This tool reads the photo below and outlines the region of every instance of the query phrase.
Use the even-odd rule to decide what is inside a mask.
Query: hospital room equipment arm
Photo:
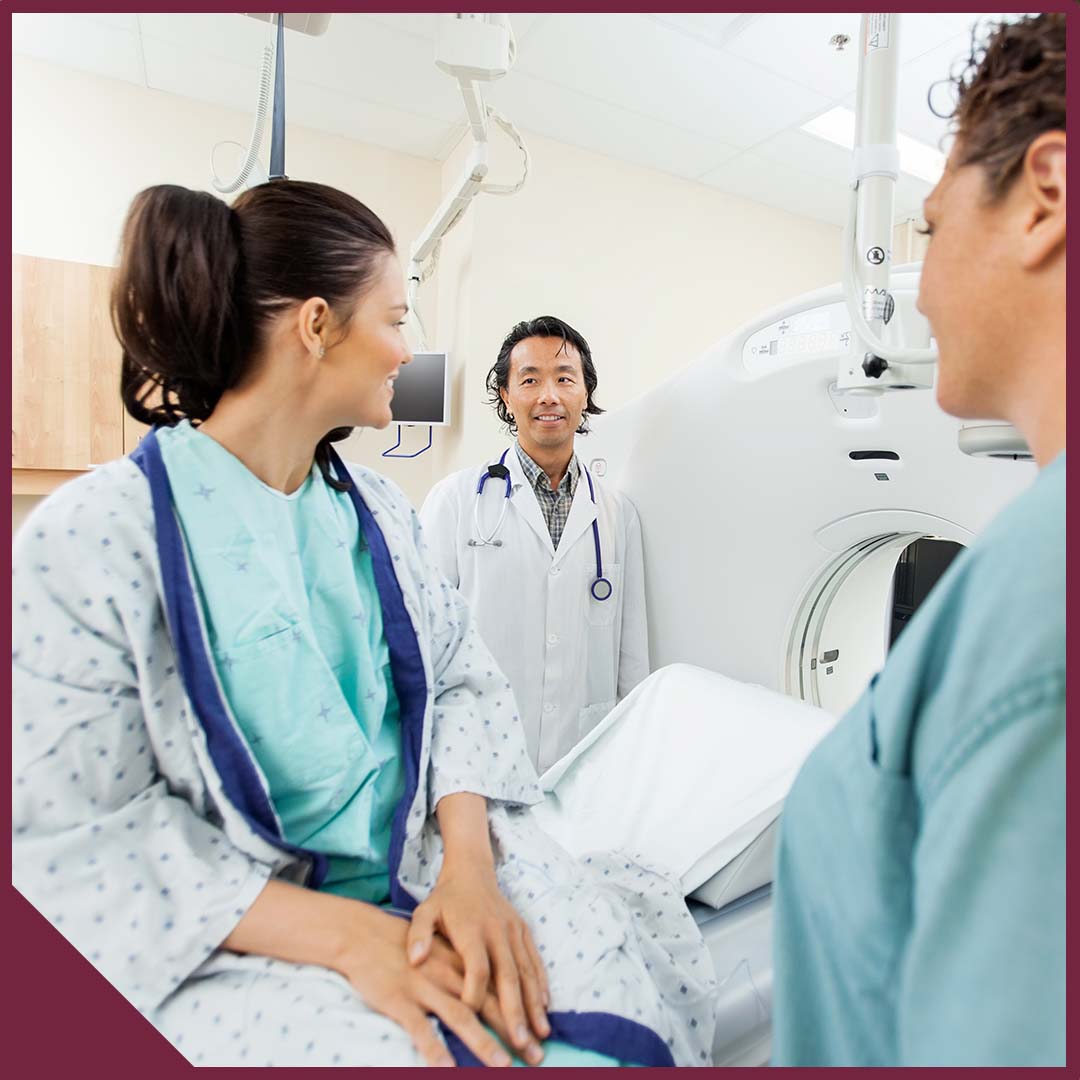
[[[532,1064],[539,1059],[539,1048],[532,1042],[525,1016],[538,1039],[546,1038],[551,1031],[543,1008],[548,995],[545,970],[526,924],[498,888],[488,827],[486,799],[473,793],[461,792],[443,797],[435,809],[444,843],[444,860],[436,886],[415,911],[408,935],[408,954],[411,962],[421,964],[429,954],[436,930],[446,935],[465,964],[464,1002],[478,1009],[485,998],[492,975],[501,1009],[514,1044]]]
[[[973,723],[954,722],[959,736],[921,796],[924,818],[915,858],[913,920],[899,994],[899,1046],[901,1063],[910,1065],[1053,1064],[1065,1061],[1065,894],[1059,889],[1061,849],[1043,838],[1054,835],[1065,809],[1064,726],[1060,703],[1064,673],[1056,679],[1031,680],[1008,700],[998,701]]]
[[[474,1011],[460,999],[461,969],[453,950],[438,941],[423,965],[411,965],[406,958],[407,922],[372,905],[327,893],[317,892],[278,880],[270,880],[222,946],[236,952],[268,956],[300,964],[318,964],[340,973],[368,1006],[402,1026],[428,1065],[451,1066],[454,1061],[426,1018],[429,1012],[438,1017],[483,1061],[495,1066],[508,1064],[508,1057],[481,1025]],[[494,1015],[493,1001],[487,1001],[487,1012]]]

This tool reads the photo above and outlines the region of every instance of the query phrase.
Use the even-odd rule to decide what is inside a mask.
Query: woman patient
[[[711,963],[675,881],[624,856],[594,856],[579,864],[534,826],[526,808],[540,798],[508,684],[474,631],[460,597],[429,568],[415,516],[399,489],[373,472],[343,465],[330,445],[339,428],[387,426],[396,373],[411,357],[400,330],[406,310],[402,274],[387,227],[353,197],[317,184],[279,180],[244,193],[231,209],[210,194],[156,186],[137,196],[127,219],[112,312],[123,350],[123,399],[133,418],[156,425],[135,453],[68,484],[38,507],[13,544],[13,878],[18,888],[189,1060],[210,1065],[511,1064],[510,1052],[530,1064],[707,1064],[713,1028]]]

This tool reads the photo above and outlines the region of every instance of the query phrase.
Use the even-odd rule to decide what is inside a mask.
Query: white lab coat
[[[468,546],[476,536],[474,509],[478,479],[488,463],[461,470],[434,485],[420,512],[427,544],[444,576],[463,593],[482,638],[511,682],[525,730],[528,750],[540,773],[564,755],[649,673],[641,534],[637,511],[623,494],[605,488],[593,475],[597,504],[592,503],[585,474],[581,476],[558,550],[554,550],[544,517],[514,448],[505,457],[511,480],[510,503],[497,536],[502,546]],[[480,509],[483,535],[490,536],[504,504],[505,481],[492,477],[484,486]],[[612,597],[600,603],[589,594],[597,572],[592,520],[599,521],[603,571],[614,587]]]

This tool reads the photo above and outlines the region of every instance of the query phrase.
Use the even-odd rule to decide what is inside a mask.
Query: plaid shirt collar
[[[543,493],[549,496],[563,496],[568,495],[572,498],[576,493],[576,489],[580,476],[580,466],[575,452],[572,457],[557,490],[553,492],[546,474],[521,447],[520,443],[514,443],[519,461],[531,487],[539,494]]]
[[[516,446],[519,461],[533,491],[539,508],[547,526],[553,547],[558,547],[570,513],[580,473],[580,466],[574,454],[557,489],[552,491],[547,475],[523,450],[518,442]]]

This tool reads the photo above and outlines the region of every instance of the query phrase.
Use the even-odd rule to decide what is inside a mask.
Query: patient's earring
[[[318,348],[317,355],[316,353],[318,359],[322,359],[325,355],[325,351],[326,351],[324,346],[320,344]]]

